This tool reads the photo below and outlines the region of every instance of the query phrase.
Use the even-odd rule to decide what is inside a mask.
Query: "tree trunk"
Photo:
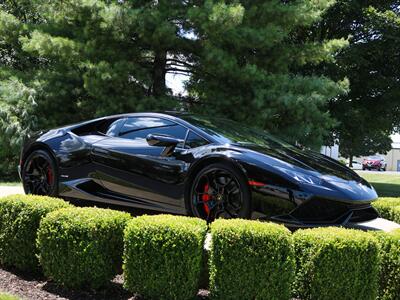
[[[353,155],[351,155],[353,154],[349,155],[349,167],[352,168],[353,166]]]
[[[163,50],[156,50],[153,65],[153,87],[152,92],[153,96],[158,97],[165,95],[166,87],[166,78],[165,80],[166,73],[167,51]]]

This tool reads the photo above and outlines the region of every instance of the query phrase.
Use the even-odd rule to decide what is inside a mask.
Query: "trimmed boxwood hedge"
[[[379,291],[379,299],[392,300],[396,300],[400,299],[400,230],[389,233],[381,232],[376,233],[376,237],[379,239],[380,245],[380,255],[381,259],[380,266],[380,278],[379,282],[380,286]]]
[[[378,285],[379,257],[379,247],[377,239],[371,234],[362,231],[338,228],[319,228],[315,229],[300,230],[293,234],[296,257],[296,279],[294,285],[294,297],[302,299],[365,299],[375,299],[377,295]]]
[[[221,299],[290,299],[290,289],[294,274],[294,257],[290,231],[284,227],[276,224],[236,219],[234,220],[217,220],[211,224],[211,249],[209,265],[210,273],[210,290],[212,298]]]
[[[201,271],[203,246],[207,228],[206,221],[194,218],[166,215],[158,215],[156,216],[144,216],[136,218],[129,222],[125,230],[124,241],[124,287],[133,292],[141,294],[146,298],[157,299],[191,299],[196,295]]]
[[[379,200],[373,203],[373,205],[377,210],[383,219],[384,218],[385,218],[395,222],[400,223],[400,198],[379,198]]]
[[[39,259],[46,276],[68,287],[77,288],[97,288],[105,284],[121,271],[123,247],[123,231],[127,222],[131,218],[129,214],[109,209],[89,208],[68,208],[49,213],[42,221],[39,228],[37,242],[40,253]]]
[[[36,240],[37,232],[41,219],[49,212],[70,206],[68,203],[60,199],[40,196],[26,195],[14,195],[0,198],[0,264],[8,266],[13,266],[23,271],[36,272],[40,270],[38,260],[36,256],[38,252],[36,246]]]

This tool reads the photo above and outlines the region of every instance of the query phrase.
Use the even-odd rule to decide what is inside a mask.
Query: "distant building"
[[[321,149],[321,153],[334,159],[338,160],[339,158],[339,146],[335,144],[334,146],[323,146]]]
[[[393,136],[392,137],[393,141],[392,145],[392,149],[386,154],[385,158],[387,162],[387,170],[390,171],[396,171],[400,172],[400,135],[395,135]]]

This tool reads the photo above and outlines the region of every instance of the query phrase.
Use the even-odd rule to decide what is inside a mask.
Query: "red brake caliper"
[[[47,181],[50,186],[53,182],[53,175],[51,167],[48,167],[47,170]]]
[[[210,199],[210,195],[208,195],[209,186],[207,183],[204,187],[204,194],[202,196],[202,201],[204,202],[208,202]],[[204,203],[203,205],[206,213],[207,213],[208,216],[210,214],[210,210],[207,203]]]

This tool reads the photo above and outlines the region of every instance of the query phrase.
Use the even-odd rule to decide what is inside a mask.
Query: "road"
[[[22,186],[18,185],[16,186],[0,186],[0,197],[14,194],[19,194],[24,193]]]

